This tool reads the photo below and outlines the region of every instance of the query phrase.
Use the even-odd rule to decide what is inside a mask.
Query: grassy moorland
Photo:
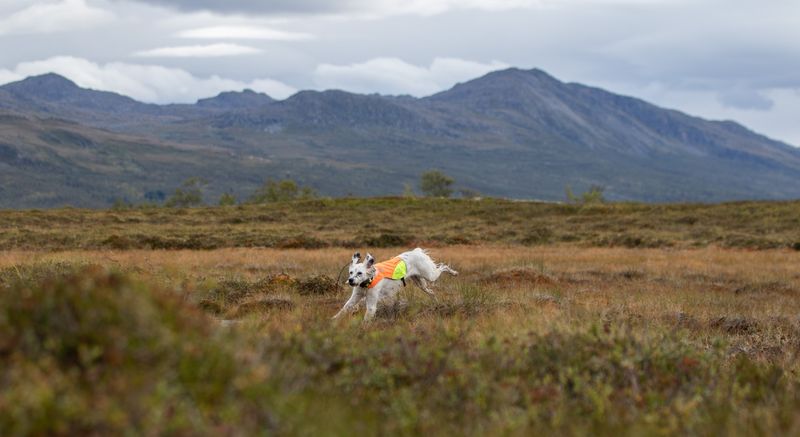
[[[385,247],[415,245],[442,246],[457,244],[508,244],[521,245],[568,244],[586,247],[705,247],[709,245],[734,248],[800,248],[800,202],[742,202],[719,204],[601,204],[585,206],[486,199],[477,201],[462,200],[378,198],[374,199],[324,199],[286,203],[181,209],[158,208],[154,207],[117,210],[56,209],[50,210],[0,211],[0,249],[64,250],[77,249],[211,249],[233,247],[315,248],[330,247]]]
[[[800,253],[791,247],[800,239],[792,224],[798,203],[754,203],[708,206],[609,205],[586,208],[506,202],[404,202],[391,215],[393,200],[351,201],[316,208],[309,203],[263,207],[169,210],[2,212],[4,251],[0,253],[0,435],[61,434],[322,435],[583,434],[612,435],[797,435],[800,431]],[[435,300],[410,287],[402,292],[403,301],[380,310],[376,320],[364,325],[359,314],[335,323],[329,320],[347,298],[349,291],[336,283],[338,272],[353,251],[345,246],[360,244],[381,259],[401,251],[382,237],[368,246],[366,238],[383,233],[434,245],[432,255],[463,273],[439,281]],[[236,247],[171,250],[108,247],[98,243],[110,236],[149,235],[180,242],[192,235],[211,235],[234,247],[241,235],[283,235],[324,242],[321,248]],[[603,244],[603,236],[626,233],[658,244]],[[522,236],[539,225],[551,229],[545,241],[523,243]],[[450,244],[434,235],[453,235],[462,228],[472,244]],[[5,230],[30,236],[50,234],[54,241],[9,239]],[[415,234],[404,230],[416,215],[432,219]],[[253,221],[258,215],[284,214],[274,221]]]

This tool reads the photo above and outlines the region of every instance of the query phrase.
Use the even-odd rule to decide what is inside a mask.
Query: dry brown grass
[[[340,199],[217,208],[176,209],[0,211],[0,287],[0,434],[251,434],[267,429],[279,434],[380,435],[528,435],[532,433],[623,435],[690,434],[709,435],[800,434],[800,235],[799,202],[750,202],[713,205],[661,205],[615,204],[586,206],[522,203],[491,199],[478,202],[425,199]],[[362,324],[362,313],[335,323],[329,320],[350,295],[338,275],[357,246],[383,260],[415,244],[431,249],[434,258],[454,266],[462,275],[439,280],[436,300],[409,286],[397,304],[380,309],[374,323]],[[353,226],[352,215],[370,216],[371,222]],[[412,236],[402,230],[423,222]]]
[[[458,277],[445,277],[436,284],[436,300],[411,287],[402,292],[402,303],[381,309],[375,322],[362,325],[361,314],[335,324],[329,320],[350,294],[345,287],[332,287],[342,266],[349,261],[352,249],[263,249],[84,251],[7,251],[0,254],[0,287],[4,278],[26,275],[34,267],[93,264],[128,273],[141,282],[167,289],[205,310],[221,329],[232,329],[267,343],[242,352],[257,362],[269,362],[281,388],[313,399],[333,395],[374,400],[359,407],[388,424],[370,432],[440,433],[472,431],[525,432],[540,426],[569,433],[638,434],[695,432],[746,434],[750,431],[793,433],[800,431],[798,388],[800,341],[800,251],[782,250],[580,248],[559,246],[451,246],[431,249],[432,256],[462,272]],[[380,260],[398,253],[402,248],[386,248],[372,251]],[[355,425],[344,412],[340,430],[352,430]],[[588,386],[573,393],[572,374]],[[461,390],[464,394],[451,398],[447,390]],[[493,414],[483,416],[482,408],[489,408]]]
[[[706,330],[712,329],[713,321],[722,318],[743,318],[759,326],[754,335],[778,324],[796,325],[800,311],[800,300],[795,298],[800,292],[800,253],[786,250],[746,251],[711,248],[691,250],[631,249],[609,248],[453,246],[433,250],[434,259],[445,261],[462,272],[460,277],[441,280],[439,293],[443,301],[459,287],[479,286],[494,299],[505,304],[498,310],[477,317],[476,323],[486,325],[484,332],[505,332],[510,325],[538,331],[576,327],[604,318],[636,325],[675,324]],[[160,251],[156,250],[35,252],[9,251],[0,254],[0,269],[16,265],[61,262],[98,264],[130,271],[144,279],[173,286],[188,296],[204,293],[205,289],[226,278],[254,280],[272,275],[285,274],[293,278],[307,278],[320,275],[335,279],[352,252],[346,249],[256,249],[234,248],[209,251]],[[336,297],[291,296],[298,305],[285,312],[268,312],[267,322],[284,323],[286,318],[321,317],[336,310],[348,292],[343,286]],[[435,312],[402,321],[412,325],[425,322],[426,317],[436,319]],[[379,249],[374,254],[380,259],[393,255],[402,249]],[[404,293],[423,304],[427,301],[422,294],[410,288]]]
[[[307,248],[338,247],[385,247],[415,245],[439,247],[461,244],[496,244],[530,246],[565,244],[587,247],[666,248],[694,248],[710,246],[759,249],[790,248],[800,251],[800,202],[738,202],[722,204],[642,204],[624,203],[580,205],[509,201],[500,199],[466,200],[382,198],[364,199],[330,199],[250,205],[178,209],[153,207],[118,210],[63,209],[39,211],[0,211],[0,249],[68,250],[77,249],[183,249],[202,250],[235,247]],[[369,222],[354,224],[351,217],[369,217]]]

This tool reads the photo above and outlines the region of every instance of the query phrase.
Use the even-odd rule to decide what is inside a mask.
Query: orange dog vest
[[[406,267],[406,263],[399,257],[395,257],[391,259],[380,263],[375,264],[376,274],[372,281],[367,288],[374,288],[379,282],[385,278],[396,280],[402,280],[406,275],[407,270]]]

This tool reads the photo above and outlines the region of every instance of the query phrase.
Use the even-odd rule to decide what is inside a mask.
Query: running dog
[[[457,271],[442,263],[437,265],[423,249],[417,248],[410,251],[405,252],[389,260],[376,264],[373,256],[368,253],[364,261],[360,262],[360,253],[356,252],[353,256],[349,271],[348,285],[353,286],[352,295],[342,308],[333,318],[334,319],[353,312],[362,300],[366,300],[366,311],[364,320],[368,321],[374,317],[379,302],[393,299],[401,287],[405,285],[407,279],[430,296],[435,296],[429,285],[438,279],[441,274],[446,272],[452,275],[458,275]]]

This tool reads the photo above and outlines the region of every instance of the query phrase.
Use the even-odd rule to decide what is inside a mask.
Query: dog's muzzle
[[[347,282],[350,286],[357,286],[363,288],[368,288],[372,281],[373,280],[369,278],[362,282],[361,283],[357,283],[354,279],[350,278]]]

